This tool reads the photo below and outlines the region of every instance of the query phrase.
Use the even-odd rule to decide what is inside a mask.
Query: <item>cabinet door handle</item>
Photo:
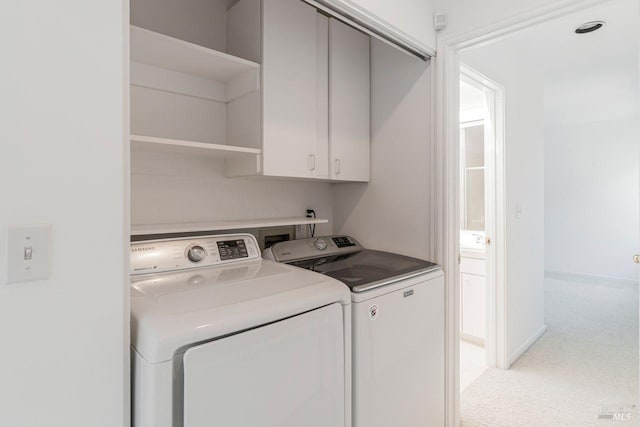
[[[308,166],[309,170],[314,171],[316,167],[315,162],[315,156],[314,154],[310,154],[308,157]]]
[[[340,159],[335,159],[334,162],[334,170],[336,175],[340,174],[341,168],[341,164]]]

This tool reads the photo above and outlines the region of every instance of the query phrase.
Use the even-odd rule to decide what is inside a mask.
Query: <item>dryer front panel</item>
[[[341,304],[333,304],[307,313],[188,349],[184,356],[184,427],[220,426],[233,427],[259,426],[264,427],[285,427],[289,426],[322,427],[345,426],[345,379],[343,317]]]

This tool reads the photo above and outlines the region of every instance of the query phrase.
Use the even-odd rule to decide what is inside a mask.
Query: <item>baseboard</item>
[[[545,277],[576,282],[585,282],[604,285],[638,285],[640,280],[615,277],[571,272],[550,270],[545,270]]]
[[[514,363],[539,339],[540,339],[543,334],[547,331],[546,325],[544,325],[538,330],[528,339],[509,357],[509,361],[507,369],[511,367],[513,363]]]

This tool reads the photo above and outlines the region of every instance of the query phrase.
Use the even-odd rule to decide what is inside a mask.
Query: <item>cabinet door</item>
[[[461,333],[468,338],[484,341],[485,337],[485,317],[486,295],[485,297],[486,278],[475,274],[461,273],[461,297],[462,305],[461,310],[462,324]]]
[[[313,157],[316,153],[318,86],[317,81],[318,66],[317,23],[317,13],[315,9],[299,0],[263,0],[263,48],[262,52],[263,82],[263,175],[294,177],[312,177]]]
[[[329,69],[329,18],[318,13],[317,16],[317,74],[317,102],[316,104],[317,132],[315,154],[315,164],[312,172],[315,177],[329,179]]]
[[[370,149],[370,40],[368,36],[334,19],[330,19],[329,35],[329,137],[331,178],[336,180],[351,181],[369,181]]]

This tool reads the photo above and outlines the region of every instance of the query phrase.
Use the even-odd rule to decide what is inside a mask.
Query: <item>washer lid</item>
[[[361,292],[392,283],[440,268],[437,264],[415,258],[392,253],[366,249],[357,252],[339,255],[334,255],[293,262],[289,264],[321,273],[339,280],[349,286],[353,292]]]
[[[334,303],[350,305],[350,294],[348,288],[336,280],[316,273],[269,261],[255,260],[237,264],[171,273],[134,277],[131,286],[131,344],[142,357],[150,363],[159,363],[172,359],[174,355],[194,344],[242,331]]]

